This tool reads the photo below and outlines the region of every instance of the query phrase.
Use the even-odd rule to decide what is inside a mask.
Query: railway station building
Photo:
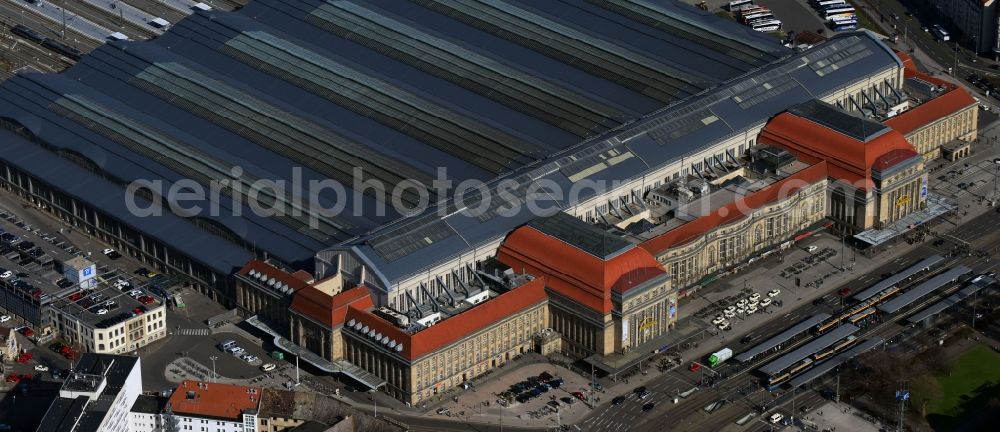
[[[344,372],[411,404],[464,384],[526,352],[555,350],[576,358],[642,350],[670,331],[680,315],[676,298],[706,275],[718,274],[791,244],[803,233],[829,224],[846,233],[878,229],[922,210],[927,200],[926,162],[957,141],[974,141],[975,110],[960,87],[936,91],[934,98],[915,96],[915,68],[872,33],[843,33],[805,50],[790,50],[763,34],[677,2],[529,2],[258,0],[235,12],[198,11],[150,42],[111,41],[60,75],[23,73],[0,84],[0,188],[160,271],[178,276],[224,305],[236,308],[324,369]],[[335,187],[319,188],[305,203],[300,185],[336,181],[352,199],[344,199]],[[479,181],[476,188],[432,188],[438,175],[451,182]],[[411,185],[391,197],[366,184]],[[181,200],[172,191],[193,189],[217,193]],[[251,197],[287,212],[263,213],[250,204]]]

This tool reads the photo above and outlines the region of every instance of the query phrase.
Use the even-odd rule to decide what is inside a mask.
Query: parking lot
[[[579,374],[559,366],[546,363],[535,363],[505,371],[503,376],[487,380],[479,384],[474,388],[456,395],[453,399],[438,406],[435,411],[437,415],[469,419],[473,421],[482,421],[487,417],[495,419],[499,416],[502,408],[504,417],[526,420],[540,420],[553,425],[560,420],[556,414],[563,419],[576,417],[588,411],[589,407],[581,397],[585,398],[590,386],[589,381]],[[542,382],[550,382],[556,378],[561,379],[561,384],[545,388]],[[538,395],[518,400],[520,395],[532,394],[532,389],[539,387]],[[523,389],[519,391],[511,391],[520,384]],[[540,374],[549,380],[539,379]]]
[[[843,245],[832,234],[820,233],[803,240],[793,247],[784,251],[781,256],[771,256],[755,264],[743,273],[728,277],[693,295],[685,304],[685,308],[712,336],[708,343],[723,345],[739,341],[739,345],[733,345],[734,350],[758,339],[753,330],[769,322],[779,322],[783,320],[774,320],[774,315],[810,302],[833,309],[839,301],[835,295],[820,296],[821,293],[855,275],[864,273],[877,266],[877,263]],[[729,322],[729,329],[723,330],[713,323],[720,315]],[[750,296],[759,295],[755,312],[749,313]],[[765,298],[772,301],[765,306],[761,305]],[[745,301],[742,314],[739,311],[741,301]],[[848,268],[846,272],[840,270],[841,266]],[[731,317],[726,314],[727,308],[731,311]],[[772,296],[767,294],[774,291],[778,292]]]
[[[754,3],[771,9],[775,19],[782,21],[782,28],[784,32],[794,31],[798,33],[806,31],[824,34],[831,33],[830,29],[819,16],[813,7],[809,5],[808,0],[755,0]],[[711,0],[706,2],[709,12],[720,14],[729,14],[728,5],[731,0]],[[684,0],[684,2],[696,6],[701,3],[701,0]]]

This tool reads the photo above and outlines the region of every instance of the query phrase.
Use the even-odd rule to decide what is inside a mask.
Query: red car
[[[34,336],[34,331],[29,328],[25,327],[27,328],[22,329],[21,332],[25,337],[29,337],[29,338]]]
[[[586,401],[587,399],[586,395],[584,393],[577,391],[578,392],[573,392],[572,395],[583,401]]]
[[[138,298],[138,301],[144,305],[149,305],[155,303],[155,299],[153,297],[149,296],[143,296]]]
[[[691,363],[690,367],[689,365],[689,370],[692,372],[697,372],[700,370],[701,366],[701,364],[697,363]]]
[[[29,361],[33,358],[33,354],[31,353],[21,353],[16,360],[17,363],[25,363]]]

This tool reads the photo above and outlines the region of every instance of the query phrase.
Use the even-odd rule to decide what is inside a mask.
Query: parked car
[[[104,255],[113,260],[115,260],[121,257],[121,254],[115,250],[111,248],[105,248],[102,252]]]
[[[4,315],[0,316],[0,323],[6,322],[11,320],[12,318],[11,316],[7,315]]]
[[[655,403],[653,402],[649,402],[645,404],[644,404],[642,408],[642,411],[646,412],[651,410],[655,407]]]
[[[773,289],[767,293],[768,297],[772,297],[771,298],[778,296],[780,294],[780,290],[778,289]]]
[[[263,371],[268,372],[272,371],[276,369],[276,365],[272,363],[267,363],[263,365],[262,364],[261,368]]]
[[[49,367],[44,365],[39,364],[39,365],[34,366],[34,370],[40,372],[45,372],[49,371]]]
[[[623,403],[626,399],[625,396],[618,396],[612,399],[612,404],[615,405],[619,405]]]

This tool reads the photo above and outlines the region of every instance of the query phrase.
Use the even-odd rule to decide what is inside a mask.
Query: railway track
[[[66,10],[75,13],[81,17],[109,30],[123,33],[133,40],[149,40],[158,34],[151,28],[147,28],[122,18],[118,15],[114,15],[111,10],[101,8],[83,1],[66,1],[59,6],[64,6]]]
[[[668,416],[679,421],[698,413],[706,405],[716,400],[727,400],[728,405],[711,414],[704,414],[696,421],[698,429],[716,430],[751,412],[757,411],[761,404],[768,406],[764,412],[778,411],[789,412],[784,406],[790,404],[791,398],[778,403],[786,392],[773,394],[758,386],[759,380],[752,372],[762,366],[812,340],[812,338],[804,338],[777,352],[769,354],[748,365],[725,365],[717,371],[727,377],[717,382],[715,388],[703,390],[676,407],[671,407],[663,412],[657,412],[654,419]],[[905,318],[950,295],[961,288],[962,284],[954,284],[935,292],[890,319],[864,328],[857,336],[859,340],[880,337],[889,340],[903,333],[910,326],[899,324]],[[973,256],[950,257],[941,268],[965,265],[977,272],[989,271],[997,267],[1000,263],[983,266],[983,259]],[[817,393],[807,391],[796,395],[796,402],[814,406],[823,401]],[[991,250],[1000,246],[1000,237],[976,241],[975,249]],[[651,419],[636,426],[633,431],[656,431],[663,425],[656,420]],[[747,426],[748,430],[765,430],[770,428],[765,419],[758,416]],[[908,289],[914,287],[939,273],[935,271],[921,274],[907,284]],[[739,390],[756,385],[756,391],[741,394]]]
[[[99,46],[99,44],[68,28],[65,39],[61,37],[60,30],[55,28],[54,24],[32,13],[25,13],[16,6],[0,1],[0,80],[4,80],[13,76],[15,72],[23,68],[28,67],[41,72],[60,72],[74,63],[74,61],[51,51],[33,42],[29,41],[10,32],[11,27],[18,24],[24,25],[44,35],[79,49],[84,52],[88,52]]]

